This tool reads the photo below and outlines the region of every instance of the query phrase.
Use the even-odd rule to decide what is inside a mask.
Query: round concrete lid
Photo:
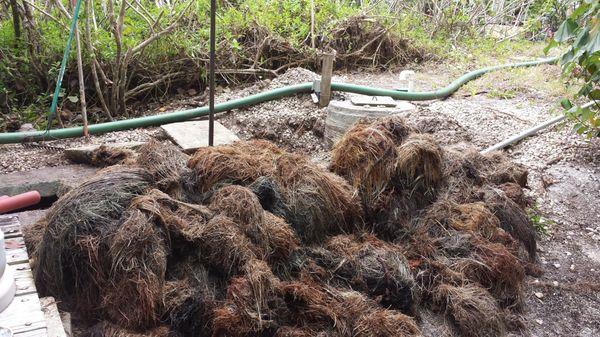
[[[331,101],[327,109],[331,110],[344,111],[344,113],[361,117],[367,115],[371,117],[384,117],[404,113],[415,110],[416,106],[410,102],[402,101],[395,101],[396,105],[395,107],[374,106],[362,105],[355,105],[349,99],[344,101]]]

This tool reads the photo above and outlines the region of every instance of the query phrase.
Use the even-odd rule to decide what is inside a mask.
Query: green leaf
[[[566,99],[566,98],[562,100],[561,101],[560,103],[563,108],[563,109],[568,110],[572,108],[573,106],[569,99]]]
[[[67,98],[70,102],[75,103],[77,103],[79,100],[80,99],[76,96],[68,96]]]
[[[589,39],[589,28],[587,27],[584,28],[578,35],[573,45],[574,48],[581,48],[585,46],[588,43]]]
[[[588,95],[589,98],[593,100],[600,100],[600,89],[593,89]]]
[[[579,26],[578,25],[573,19],[569,18],[569,19],[565,20],[559,27],[555,35],[554,36],[554,40],[557,42],[564,42],[573,37],[575,33]]]
[[[560,62],[564,65],[565,64],[571,63],[575,57],[575,53],[573,48],[570,48],[561,58]]]
[[[599,50],[600,50],[600,32],[596,32],[594,36],[591,39],[585,48],[591,55]]]
[[[551,39],[543,50],[544,54],[547,55],[550,49],[551,49],[559,45],[553,38],[552,41]]]

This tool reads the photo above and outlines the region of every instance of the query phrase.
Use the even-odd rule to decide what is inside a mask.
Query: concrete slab
[[[128,149],[133,150],[138,148],[145,143],[141,142],[126,142],[124,143],[117,143],[97,144],[89,145],[73,148],[69,148],[64,151],[65,157],[70,160],[76,163],[87,163],[89,157],[92,152],[96,150],[103,145],[111,149],[117,148],[122,149]]]
[[[187,153],[192,152],[199,148],[208,146],[208,121],[205,120],[201,121],[192,121],[177,123],[163,125],[161,127],[173,141],[177,144]],[[230,130],[218,122],[215,121],[214,138],[214,145],[223,145],[232,143],[240,139]]]
[[[36,190],[40,193],[42,197],[51,197],[60,194],[61,191],[65,191],[78,184],[84,179],[94,174],[99,169],[81,165],[65,165],[67,166],[49,167],[23,172],[16,172],[0,175],[0,195],[7,195],[11,196],[32,190]]]

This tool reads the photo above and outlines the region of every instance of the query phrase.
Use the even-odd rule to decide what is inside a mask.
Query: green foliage
[[[566,19],[568,6],[573,1],[569,0],[535,0],[530,7],[528,15],[528,18],[525,23],[525,27],[531,39],[539,40],[539,36],[544,37],[548,34],[557,30],[560,23]]]
[[[600,80],[600,2],[596,0],[582,0],[578,7],[572,13],[559,27],[554,37],[547,45],[546,52],[552,48],[561,45],[567,45],[567,50],[562,56],[560,61],[562,65],[564,75],[573,83],[579,85],[579,90],[572,99],[564,99],[561,103],[567,117],[575,122],[573,128],[578,134],[590,137],[600,137],[600,88],[598,84]],[[579,99],[589,100],[592,104],[580,105],[575,103]]]
[[[556,222],[543,216],[537,204],[535,204],[527,210],[530,219],[537,233],[539,234],[548,235],[548,226],[552,225]]]

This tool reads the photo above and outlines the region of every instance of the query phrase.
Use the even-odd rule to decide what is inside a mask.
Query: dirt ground
[[[600,139],[589,141],[571,133],[569,126],[557,125],[510,148],[506,152],[512,159],[529,167],[529,193],[542,215],[541,223],[547,226],[547,234],[541,234],[539,240],[539,262],[545,273],[540,277],[527,279],[526,307],[523,313],[528,331],[523,335],[540,336],[600,336],[600,211]],[[557,66],[543,66],[513,74],[509,71],[483,78],[472,83],[447,100],[417,103],[418,110],[406,115],[407,119],[427,132],[433,133],[445,145],[467,142],[478,148],[483,149],[525,129],[553,117],[561,92],[555,88],[560,71]],[[327,151],[322,140],[326,111],[315,107],[306,95],[292,97],[221,115],[219,120],[242,138],[266,138],[290,150],[309,154],[317,161],[327,161]],[[81,144],[82,140],[63,140],[48,143],[55,151],[37,147],[24,147],[20,145],[0,146],[0,173],[65,164],[60,148]],[[317,76],[307,70],[296,69],[275,80],[263,82],[237,90],[225,89],[219,93],[218,102],[289,84],[311,81]],[[376,74],[354,73],[338,74],[334,80],[391,88],[397,86],[400,71]],[[442,86],[457,75],[455,70],[443,70],[435,74],[432,67],[416,67],[416,89],[426,90]],[[93,138],[87,142],[96,143],[129,140],[143,140],[153,137],[164,137],[157,128],[123,132]],[[203,100],[198,97],[179,97],[163,104],[156,112],[174,110],[186,105],[188,100],[198,103]],[[512,74],[518,77],[510,80]]]

